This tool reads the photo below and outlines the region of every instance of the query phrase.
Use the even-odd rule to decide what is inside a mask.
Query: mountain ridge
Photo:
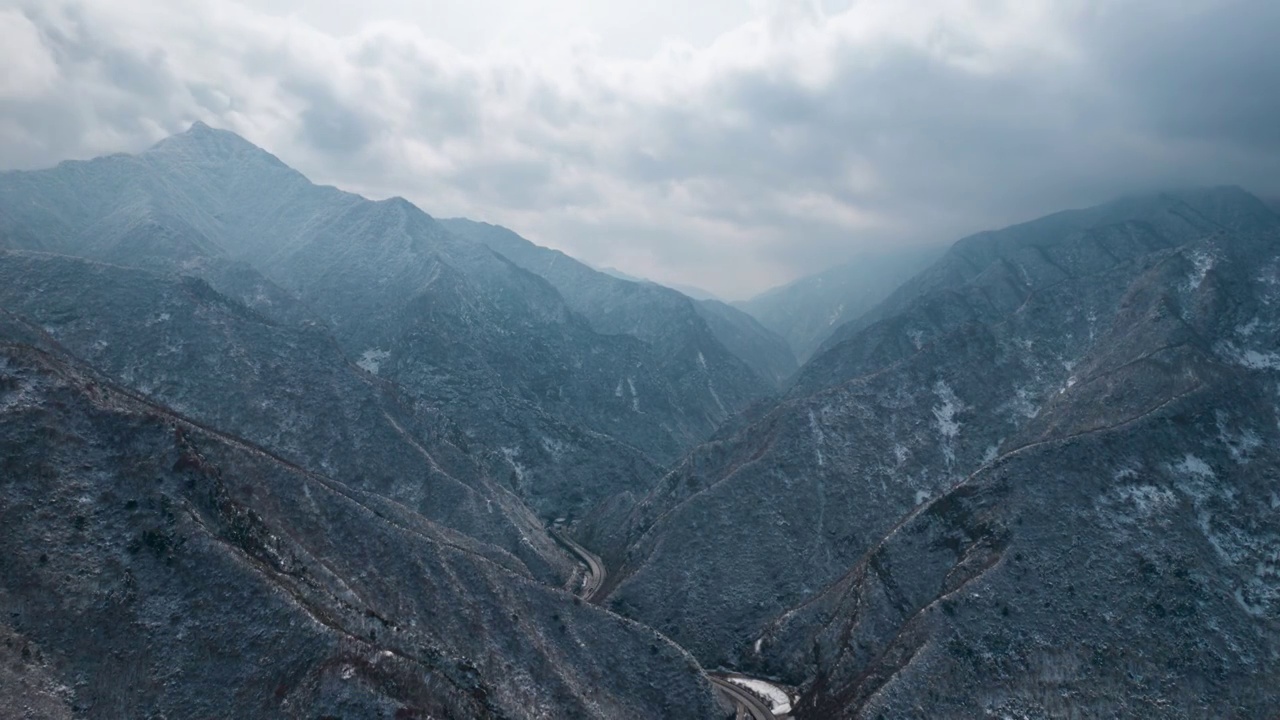
[[[691,452],[614,530],[596,529],[596,542],[620,569],[611,576],[609,604],[668,633],[705,663],[753,670],[802,687],[802,717],[875,717],[923,712],[928,716],[973,716],[992,693],[1011,692],[1001,711],[1036,715],[1089,707],[1099,715],[1125,714],[1124,697],[1142,697],[1165,708],[1219,707],[1233,699],[1246,717],[1273,703],[1264,658],[1280,650],[1262,629],[1275,620],[1280,588],[1264,557],[1276,540],[1267,530],[1266,476],[1279,460],[1280,405],[1273,401],[1280,325],[1269,319],[1280,270],[1280,218],[1237,190],[1212,189],[1129,201],[1095,211],[1100,220],[1082,232],[1059,217],[1010,229],[1002,251],[963,241],[850,334],[808,363],[784,400],[759,418]],[[1135,522],[1144,529],[1143,555],[1159,568],[1172,568],[1169,554],[1200,567],[1194,610],[1250,651],[1253,659],[1237,663],[1181,642],[1189,630],[1170,632],[1150,623],[1123,637],[1087,619],[1093,611],[1144,618],[1169,608],[1186,579],[1167,569],[1144,585],[1126,573],[1125,537]],[[1074,671],[1057,680],[1039,674],[1035,628],[1051,620],[1016,603],[1020,592],[1066,608],[1055,642],[1070,650]],[[1110,646],[1151,654],[1143,669],[1160,682],[1127,681],[1112,655],[1098,670],[1087,664],[1089,649]],[[1110,548],[1084,565],[1055,551],[1049,537]],[[1055,600],[1053,586],[1014,582],[1029,572],[1047,572],[1078,594]],[[1166,691],[1181,674],[1221,678],[1182,694]],[[1133,424],[1114,438],[1100,439],[1110,419]],[[1079,702],[1050,702],[1060,686]],[[984,591],[955,598],[970,582]]]

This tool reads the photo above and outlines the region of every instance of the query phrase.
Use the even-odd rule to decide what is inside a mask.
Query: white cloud
[[[253,8],[228,0],[23,2],[0,13],[0,53],[11,60],[0,86],[0,141],[5,165],[26,168],[118,150],[137,150],[198,118],[239,132],[314,178],[379,197],[404,194],[432,213],[495,221],[596,264],[737,296],[841,260],[872,243],[954,239],[959,234],[1126,192],[1193,182],[1277,183],[1280,143],[1274,120],[1278,53],[1264,33],[1247,31],[1280,17],[1264,0],[1198,0],[1174,10],[1148,3],[944,0],[919,3],[860,0],[845,8],[804,0],[760,4],[753,20],[727,0],[680,11],[689,4],[662,0],[654,13],[569,0],[550,2],[538,20],[512,0],[485,0],[467,15],[451,3],[422,4],[383,0],[338,9],[300,0],[275,0]],[[1197,92],[1212,94],[1213,109],[1184,107]],[[693,29],[685,38],[663,35],[683,17]],[[574,18],[586,23],[561,32],[545,24]]]
[[[11,98],[28,98],[49,90],[57,80],[58,74],[57,64],[41,41],[38,29],[21,13],[13,9],[2,9],[0,13],[0,37],[5,40],[0,49],[0,65],[6,69],[0,76],[0,97]]]

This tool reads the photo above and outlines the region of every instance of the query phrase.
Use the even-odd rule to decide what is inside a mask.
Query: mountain
[[[627,273],[614,267],[597,268],[602,273],[620,279],[638,283],[651,283],[672,289],[695,300],[712,300],[721,301],[715,294],[701,288],[689,285],[673,283],[659,283]]]
[[[818,274],[802,278],[734,305],[786,339],[795,355],[802,362],[808,360],[831,334],[844,323],[855,319],[881,301],[911,276],[925,267],[942,253],[941,248],[905,248],[877,253],[866,253],[851,261]]]
[[[721,717],[725,714],[696,660],[662,636],[563,590],[582,586],[586,571],[544,521],[644,492],[660,472],[650,454],[677,455],[693,437],[716,427],[708,400],[665,384],[652,345],[632,336],[597,333],[546,281],[477,243],[453,235],[403,199],[377,202],[316,185],[237,136],[199,125],[138,155],[118,155],[41,171],[0,174],[0,564],[0,717]]]
[[[214,290],[281,324],[314,323],[328,331],[345,357],[406,392],[406,402],[431,408],[449,417],[461,432],[454,444],[476,449],[485,474],[500,479],[544,518],[575,515],[618,493],[643,493],[660,474],[659,467],[709,435],[730,414],[772,391],[772,386],[714,338],[694,311],[636,321],[705,326],[664,336],[602,332],[578,312],[552,284],[475,241],[455,235],[402,198],[376,202],[329,187],[316,186],[275,157],[231,133],[198,124],[138,155],[115,155],[86,162],[68,162],[46,171],[0,173],[0,233],[9,248],[53,253],[200,277]]]
[[[295,464],[392,499],[447,527],[517,554],[530,572],[551,582],[564,582],[572,568],[559,548],[511,489],[492,480],[459,446],[461,433],[449,418],[407,398],[404,392],[347,361],[330,335],[318,326],[280,324],[216,292],[205,281],[40,253],[0,252],[0,308],[43,330],[45,337],[76,357],[152,399],[199,422],[250,439]]]
[[[184,418],[82,366],[43,337],[41,330],[4,315],[0,317],[0,466],[5,502],[0,505],[0,574],[1,636],[0,713],[7,717],[513,717],[718,717],[707,681],[687,654],[652,632],[534,580],[516,563],[393,502],[299,467],[257,445]]]
[[[558,251],[536,245],[504,227],[462,219],[441,220],[443,226],[456,235],[480,242],[522,267],[548,280],[561,294],[572,309],[587,318],[599,333],[633,335],[658,349],[658,361],[665,364],[675,383],[691,387],[705,381],[732,414],[750,402],[772,392],[798,368],[784,341],[744,313],[718,301],[697,301],[678,291],[657,284],[598,271]]]
[[[1239,188],[1217,188],[1132,198],[964,239],[856,324],[847,326],[803,369],[785,399],[752,423],[693,451],[617,526],[598,529],[593,542],[618,569],[610,577],[608,604],[670,635],[704,662],[772,675],[800,688],[799,718],[1058,716],[1264,717],[1280,704],[1280,577],[1275,478],[1280,467],[1280,215]]]
[[[714,301],[723,303],[720,297],[711,292],[695,286],[685,284],[673,283],[666,285],[687,296],[699,301]]]

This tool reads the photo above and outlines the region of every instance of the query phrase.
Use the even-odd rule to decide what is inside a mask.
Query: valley
[[[1280,704],[1280,222],[1274,205],[1232,185],[1138,195],[965,237],[947,247],[871,257],[732,305],[605,273],[494,224],[433,217],[403,198],[375,201],[312,181],[238,135],[198,124],[143,151],[0,175],[0,658],[0,715],[38,718],[155,717],[533,718],[1264,717]]]

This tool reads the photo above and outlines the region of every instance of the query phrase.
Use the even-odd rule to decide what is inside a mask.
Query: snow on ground
[[[942,442],[942,452],[949,468],[954,464],[955,460],[954,442],[960,431],[962,425],[955,417],[967,409],[946,382],[940,380],[935,383],[934,392],[941,402],[940,405],[932,406],[932,410]]]
[[[727,416],[729,412],[721,400],[718,394],[715,390],[710,377],[707,377],[707,387],[713,399],[722,412]]]
[[[727,676],[725,680],[748,689],[766,700],[770,706],[771,711],[776,715],[788,714],[792,708],[790,698],[784,690],[766,681],[734,676]]]
[[[499,449],[512,467],[518,482],[523,482],[525,478],[525,469],[517,460],[520,454],[519,448],[503,447]]]
[[[1190,289],[1194,290],[1198,288],[1214,265],[1215,258],[1211,254],[1200,251],[1192,254],[1190,258],[1193,264],[1194,268],[1188,277],[1188,284]]]
[[[809,425],[814,438],[817,463],[821,466],[825,465],[825,459],[822,450],[822,446],[825,441],[825,435],[814,412],[811,408],[808,413]]]
[[[959,433],[962,424],[956,419],[956,415],[964,409],[953,391],[945,381],[939,380],[934,387],[934,392],[941,401],[941,405],[932,408],[939,432],[946,439],[954,439]]]
[[[366,371],[374,375],[378,374],[381,363],[390,357],[390,352],[374,348],[366,350],[356,364]]]
[[[1230,342],[1218,343],[1216,349],[1219,354],[1238,365],[1255,370],[1280,370],[1280,354],[1273,352],[1262,352],[1251,349],[1243,349]]]
[[[828,326],[834,326],[838,320],[842,319],[845,309],[845,303],[840,303],[838,307],[831,312],[828,318]]]

